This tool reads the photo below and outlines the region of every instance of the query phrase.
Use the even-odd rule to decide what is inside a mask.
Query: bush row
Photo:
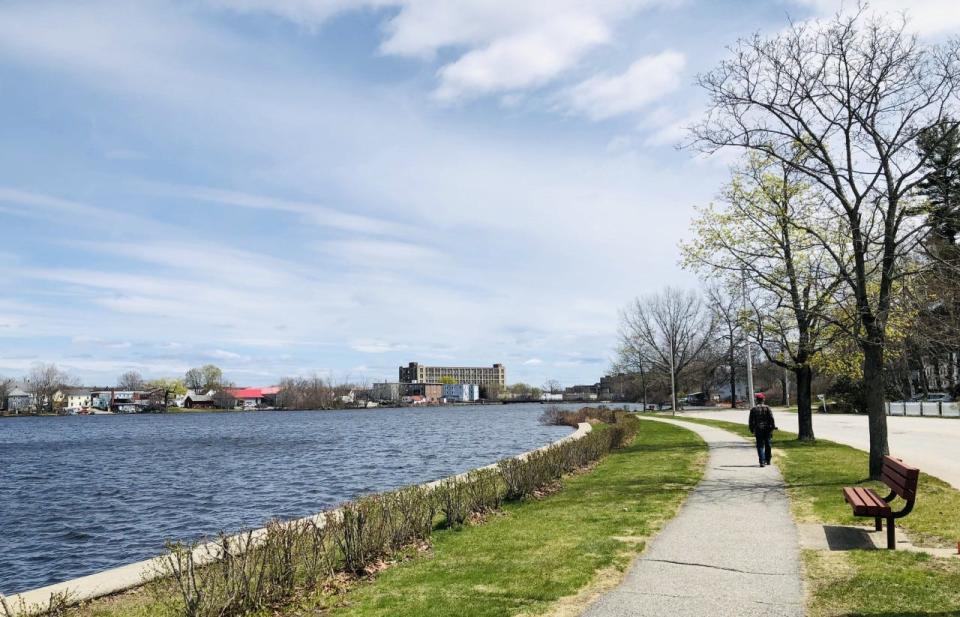
[[[610,424],[623,424],[624,419],[629,416],[627,408],[619,409],[612,409],[602,405],[596,407],[585,407],[575,410],[566,410],[557,406],[551,406],[546,408],[540,417],[541,424],[576,427],[580,423],[587,422],[593,420]]]
[[[324,524],[309,520],[270,523],[265,529],[230,537],[223,534],[208,544],[172,544],[163,558],[162,578],[154,588],[172,614],[188,617],[232,617],[280,605],[304,589],[310,589],[339,573],[361,574],[406,547],[427,541],[435,528],[462,526],[471,516],[496,511],[505,501],[524,499],[559,481],[563,475],[584,467],[631,441],[639,421],[620,412],[603,416],[610,426],[522,457],[502,460],[494,467],[476,470],[460,477],[443,481],[431,487],[415,486],[353,500],[327,516]]]

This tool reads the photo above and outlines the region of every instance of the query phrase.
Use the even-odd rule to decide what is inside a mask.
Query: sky
[[[0,375],[20,377],[36,362],[53,362],[86,384],[110,384],[127,369],[152,377],[181,375],[190,367],[214,362],[238,385],[267,385],[284,376],[318,373],[341,381],[395,380],[400,364],[506,365],[508,382],[593,383],[608,370],[614,354],[619,310],[633,298],[668,286],[697,287],[696,277],[678,267],[678,243],[686,237],[694,207],[712,200],[727,177],[730,159],[677,148],[706,103],[694,80],[722,60],[738,37],[778,31],[794,21],[829,16],[842,5],[835,0],[456,0],[63,0],[4,0],[0,5],[0,252]],[[932,40],[960,30],[960,11],[953,0],[878,1],[870,9],[888,14],[910,7],[911,28]]]

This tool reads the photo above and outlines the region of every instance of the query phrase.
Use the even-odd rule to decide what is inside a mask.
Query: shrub
[[[471,515],[499,509],[504,501],[524,499],[560,480],[566,474],[589,465],[612,450],[630,443],[640,422],[620,409],[584,408],[574,412],[547,410],[553,418],[575,425],[590,418],[610,424],[575,440],[570,440],[524,456],[500,461],[495,468],[475,470],[463,477],[446,480],[432,489],[418,485],[345,503],[338,512],[327,515],[323,526],[312,520],[289,522],[271,521],[264,530],[229,537],[223,534],[206,544],[170,544],[163,559],[165,579],[156,587],[162,601],[183,617],[230,617],[261,611],[295,596],[298,589],[311,588],[337,571],[361,573],[378,560],[414,542],[429,539],[437,513],[443,513],[443,526],[452,527],[463,525]],[[51,603],[50,617],[60,617],[57,603]]]

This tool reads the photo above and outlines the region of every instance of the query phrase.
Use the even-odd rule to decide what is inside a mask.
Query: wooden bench
[[[874,517],[876,531],[882,531],[882,519],[887,519],[887,548],[895,551],[895,519],[904,517],[911,512],[915,502],[919,476],[919,469],[905,464],[899,459],[885,455],[882,471],[882,480],[891,490],[889,495],[882,498],[871,489],[862,487],[847,487],[843,489],[844,498],[852,507],[854,516]],[[907,502],[901,510],[894,512],[889,505],[898,496]]]

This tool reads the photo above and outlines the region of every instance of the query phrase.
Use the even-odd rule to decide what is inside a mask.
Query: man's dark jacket
[[[751,408],[749,416],[749,429],[752,434],[768,434],[773,432],[776,428],[774,418],[771,410],[766,404],[761,404]]]

